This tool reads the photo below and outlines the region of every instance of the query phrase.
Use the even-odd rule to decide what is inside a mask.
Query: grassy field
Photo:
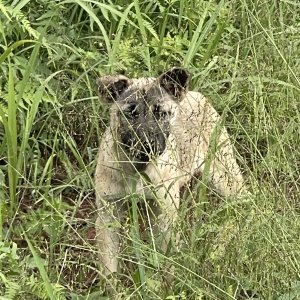
[[[300,128],[300,55],[300,3],[296,0],[247,0],[235,1],[191,0],[107,1],[79,0],[70,1],[20,0],[10,1],[0,0],[0,268],[0,299],[102,299],[102,288],[97,269],[97,251],[94,240],[95,205],[93,176],[98,142],[107,121],[107,107],[97,98],[95,79],[104,74],[121,73],[131,76],[152,76],[173,66],[184,66],[192,74],[191,89],[200,91],[206,95],[222,115],[237,150],[238,161],[253,197],[242,201],[226,202],[208,189],[206,197],[187,197],[180,212],[179,229],[184,245],[179,253],[171,249],[167,257],[154,252],[150,245],[139,243],[139,259],[130,239],[121,259],[131,263],[118,285],[118,299],[268,299],[287,300],[300,299]]]

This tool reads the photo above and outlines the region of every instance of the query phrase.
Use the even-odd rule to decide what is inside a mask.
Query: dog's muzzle
[[[139,137],[137,133],[126,132],[128,133],[121,134],[121,143],[123,148],[128,155],[128,157],[132,162],[138,171],[142,171],[145,170],[148,164],[153,158],[158,157],[163,154],[166,147],[167,138],[166,134],[161,132],[157,133],[153,133],[149,134],[143,133],[142,137]]]

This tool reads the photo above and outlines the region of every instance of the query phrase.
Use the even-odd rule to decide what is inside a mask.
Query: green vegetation
[[[140,240],[136,229],[132,228],[134,242],[130,240],[122,259],[133,262],[140,261],[140,266],[132,263],[118,287],[119,299],[264,299],[292,300],[300,298],[300,150],[300,115],[299,111],[300,81],[300,3],[296,0],[243,0],[239,1],[189,0],[150,1],[40,0],[0,0],[0,299],[101,299],[101,286],[97,270],[97,251],[94,241],[95,208],[93,190],[93,175],[98,141],[107,119],[107,108],[97,97],[95,81],[99,75],[122,72],[130,76],[149,76],[175,65],[183,65],[193,74],[191,87],[204,93],[222,114],[237,149],[239,162],[254,198],[238,202],[225,203],[211,192],[200,199],[187,195],[182,207],[179,229],[184,245],[179,253],[171,249],[167,258],[154,251],[150,243],[133,248]]]

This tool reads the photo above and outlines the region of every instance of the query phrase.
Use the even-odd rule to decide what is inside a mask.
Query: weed
[[[193,75],[191,87],[204,93],[221,113],[237,150],[239,161],[254,197],[238,202],[226,202],[208,189],[205,196],[200,182],[195,182],[194,188],[185,190],[178,226],[184,248],[178,253],[171,248],[167,257],[159,254],[152,245],[143,243],[136,226],[140,211],[133,206],[129,234],[123,233],[129,244],[120,258],[126,262],[120,298],[139,299],[296,299],[300,297],[299,280],[300,260],[299,233],[300,227],[299,182],[300,140],[299,127],[300,63],[299,59],[300,21],[300,7],[297,1],[265,1],[253,0],[231,1],[198,0],[158,1],[114,1],[102,2],[90,0],[62,1],[1,1],[0,2],[0,65],[0,299],[101,299],[94,228],[95,214],[93,176],[98,140],[107,121],[107,106],[97,99],[95,78],[108,73],[125,73],[130,76],[150,76],[175,65],[184,65]]]

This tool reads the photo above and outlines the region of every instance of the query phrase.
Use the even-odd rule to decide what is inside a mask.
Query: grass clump
[[[142,243],[136,252],[130,243],[121,258],[133,263],[120,288],[120,298],[133,299],[294,299],[300,298],[299,269],[300,254],[299,241],[299,181],[300,141],[299,126],[300,62],[298,58],[300,33],[300,8],[296,1],[267,1],[249,0],[227,2],[223,1],[134,1],[130,3],[119,0],[108,4],[95,1],[0,1],[0,43],[1,47],[0,106],[0,299],[100,299],[102,292],[98,278],[97,251],[94,240],[95,208],[93,186],[93,175],[98,142],[107,120],[107,107],[98,100],[95,84],[96,77],[110,73],[125,73],[130,76],[151,76],[174,65],[183,65],[193,74],[191,86],[195,90],[200,90],[209,98],[220,113],[224,112],[224,119],[238,153],[238,160],[254,196],[247,201],[227,203],[210,193],[203,199],[188,196],[182,207],[178,228],[184,244],[181,253],[171,251],[169,257],[163,257]],[[138,267],[134,262],[138,260],[143,263]],[[166,284],[169,275],[172,283]]]

